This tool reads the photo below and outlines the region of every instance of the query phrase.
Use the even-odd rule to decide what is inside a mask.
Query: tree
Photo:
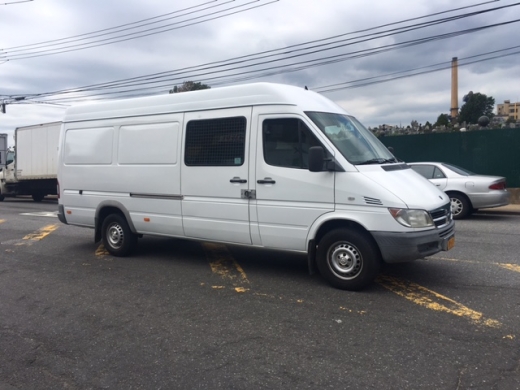
[[[450,122],[449,116],[446,114],[440,114],[437,119],[437,121],[434,125],[435,127],[440,126],[448,126]]]
[[[493,111],[495,100],[492,96],[488,97],[484,94],[478,93],[473,93],[471,90],[463,99],[464,103],[460,110],[459,119],[459,123],[465,122],[470,123],[476,124],[481,116],[486,115],[490,120],[494,116]]]
[[[212,88],[208,85],[200,83],[202,82],[185,81],[182,85],[178,86],[174,86],[174,88],[170,90],[169,91],[170,94],[173,93],[183,92],[190,91],[208,89]]]

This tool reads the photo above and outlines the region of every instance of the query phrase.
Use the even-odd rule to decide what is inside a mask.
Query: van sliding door
[[[191,237],[232,243],[251,244],[251,237],[249,223],[249,198],[245,195],[250,185],[249,174],[249,147],[251,108],[231,109],[185,113],[183,141],[183,161],[181,173],[181,182],[183,225],[186,236]]]

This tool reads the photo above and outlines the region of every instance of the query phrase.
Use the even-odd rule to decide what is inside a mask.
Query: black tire
[[[464,219],[471,213],[472,207],[469,201],[465,196],[458,194],[454,193],[450,193],[449,195],[451,203],[451,209],[453,217],[456,220]]]
[[[4,201],[5,197],[5,196],[0,194],[0,202],[3,201]]]
[[[118,257],[124,257],[130,255],[137,245],[138,236],[132,232],[125,218],[118,214],[110,214],[104,219],[102,227],[102,238],[105,249],[112,255]]]
[[[33,193],[32,196],[33,201],[36,202],[40,202],[44,199],[45,195],[41,193]]]
[[[331,231],[324,236],[318,245],[317,254],[317,266],[322,276],[333,286],[340,289],[354,291],[361,289],[372,283],[379,272],[381,264],[381,255],[374,240],[367,234],[354,230],[345,228]]]

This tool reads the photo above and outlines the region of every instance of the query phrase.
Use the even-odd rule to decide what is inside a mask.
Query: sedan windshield
[[[398,161],[383,144],[368,130],[358,121],[354,117],[340,114],[317,112],[306,112],[306,115],[312,120],[349,162],[355,165],[394,163]]]

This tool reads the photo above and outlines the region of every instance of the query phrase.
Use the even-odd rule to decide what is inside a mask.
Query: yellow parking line
[[[105,256],[110,254],[106,249],[102,243],[97,249],[95,253],[96,256]]]
[[[490,264],[498,266],[505,269],[517,272],[520,272],[520,265],[511,264],[505,263],[491,262],[493,263],[484,263],[472,260],[466,260],[447,258],[435,258],[435,260],[449,261],[452,262],[462,262],[474,264]]]
[[[46,237],[47,236],[58,228],[58,224],[51,224],[53,225],[48,225],[40,229],[34,233],[29,234],[22,238],[25,240],[38,241],[39,241]]]
[[[203,243],[202,245],[209,261],[212,272],[222,278],[230,281],[236,292],[242,293],[249,290],[250,283],[244,271],[231,255],[225,245],[221,244],[207,243]],[[222,286],[214,286],[220,288]]]
[[[400,296],[414,303],[432,310],[444,312],[468,319],[476,324],[496,328],[501,326],[501,322],[491,319],[486,319],[482,313],[473,310],[447,297],[414,283],[401,280],[390,276],[380,275],[377,280],[380,285]]]
[[[4,223],[6,221],[4,219],[0,219],[0,224]]]
[[[516,272],[520,272],[520,267],[519,265],[511,264],[501,263],[497,263],[499,266],[505,269],[511,270]]]

